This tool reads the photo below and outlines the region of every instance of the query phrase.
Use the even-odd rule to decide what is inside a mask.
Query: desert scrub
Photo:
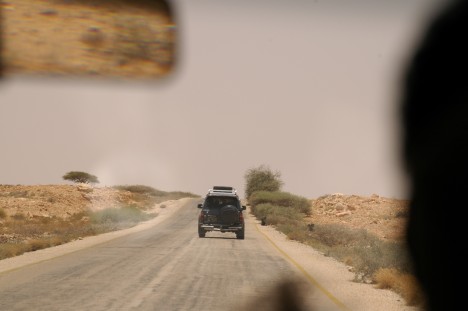
[[[394,268],[382,268],[375,272],[373,276],[373,280],[377,288],[384,289],[390,289],[400,294],[404,298],[408,305],[413,306],[419,306],[424,305],[425,301],[424,293],[421,288],[419,282],[413,274],[403,273],[398,270]]]

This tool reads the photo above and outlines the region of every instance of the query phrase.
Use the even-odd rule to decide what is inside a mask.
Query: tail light
[[[242,212],[240,213],[239,214],[239,219],[241,223],[244,222],[244,217]]]
[[[204,214],[201,212],[199,215],[199,221],[202,222],[204,221]]]

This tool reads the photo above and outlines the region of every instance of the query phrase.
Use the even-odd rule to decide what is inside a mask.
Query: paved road
[[[196,207],[197,200],[191,200],[170,218],[150,229],[132,234],[70,254],[8,272],[0,274],[0,310],[166,310],[170,311],[175,310],[231,310],[232,306],[253,299],[261,294],[270,286],[284,277],[296,273],[293,266],[276,251],[256,229],[251,218],[247,218],[246,235],[245,240],[236,240],[234,233],[208,233],[206,238],[198,238],[196,220],[199,211]]]

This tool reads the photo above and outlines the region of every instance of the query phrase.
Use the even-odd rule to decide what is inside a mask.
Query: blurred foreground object
[[[92,1],[80,0],[4,0],[0,2],[2,28],[1,49],[2,76],[58,76],[145,79],[161,78],[169,74],[173,68],[175,55],[175,27],[171,10],[167,2],[159,0],[98,0]]]
[[[304,281],[296,278],[287,278],[279,280],[278,283],[271,286],[261,295],[241,306],[236,306],[232,311],[236,310],[251,311],[312,311],[316,310],[307,298],[312,294],[312,289],[310,285]]]
[[[459,216],[466,208],[467,204],[464,196],[468,191],[468,91],[466,74],[468,70],[468,46],[464,43],[468,30],[468,0],[451,2],[428,26],[426,32],[413,55],[404,80],[402,112],[403,116],[404,144],[404,159],[410,182],[410,212],[407,233],[407,239],[414,264],[416,274],[426,294],[428,311],[461,309],[466,293],[466,286],[459,283],[468,277],[466,262],[468,253],[466,223],[466,219]]]

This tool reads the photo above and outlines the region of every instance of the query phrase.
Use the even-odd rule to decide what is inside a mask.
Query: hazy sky
[[[0,184],[51,184],[64,183],[60,176],[71,170],[81,170],[97,175],[102,185],[143,184],[167,191],[178,190],[203,194],[214,185],[232,185],[244,193],[244,174],[248,169],[263,164],[281,172],[285,191],[312,198],[331,193],[369,195],[374,193],[384,196],[402,198],[406,196],[404,177],[400,163],[398,109],[399,80],[406,60],[437,0],[347,0],[285,1],[261,0],[255,1],[182,0],[172,1],[179,30],[179,62],[173,75],[167,80],[141,84],[103,83],[69,80],[10,79],[0,82]]]

